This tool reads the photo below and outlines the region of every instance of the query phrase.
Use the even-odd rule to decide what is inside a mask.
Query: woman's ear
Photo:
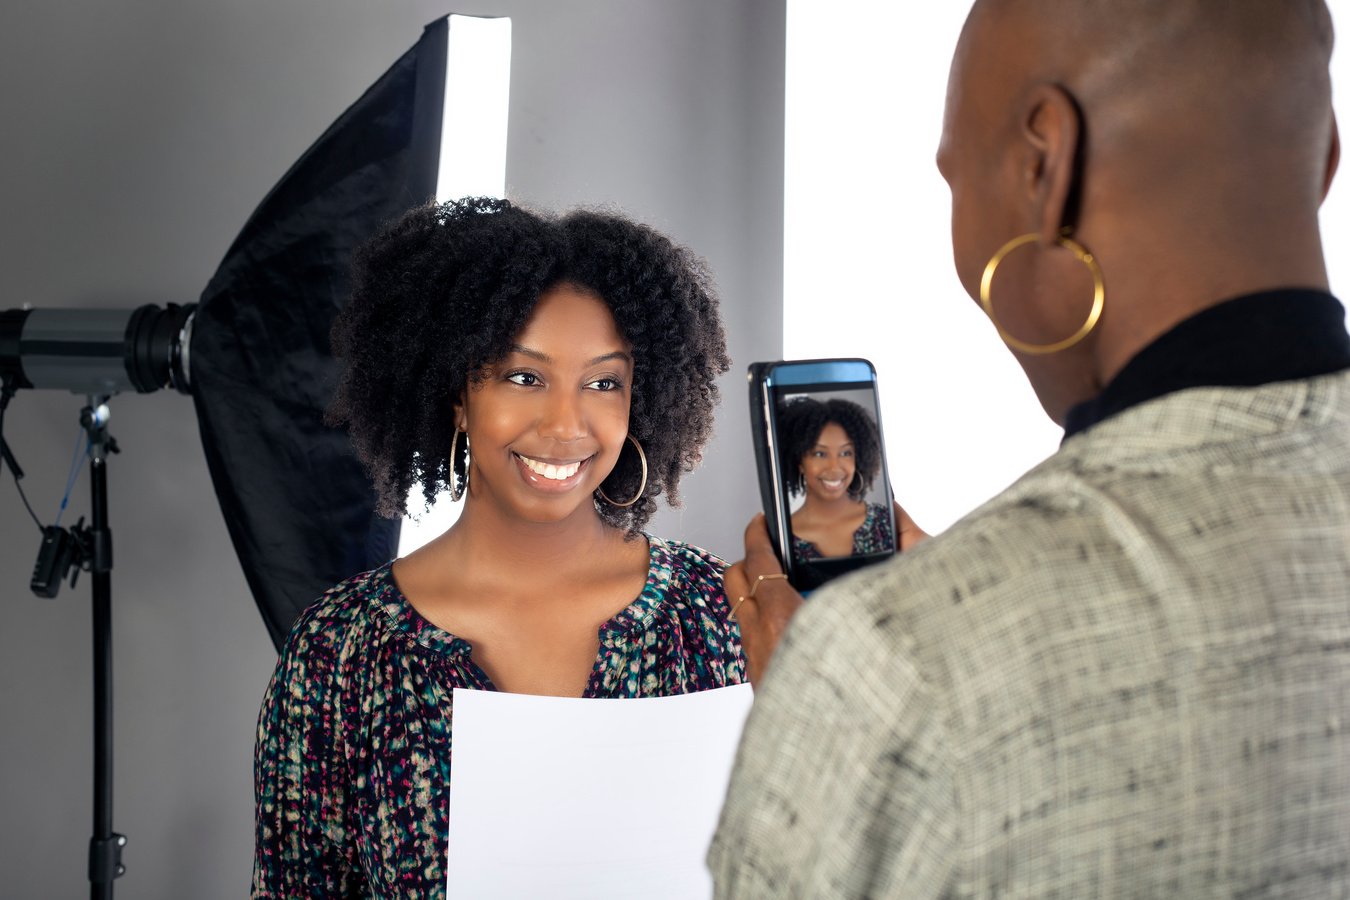
[[[1032,215],[1043,242],[1053,243],[1072,222],[1074,212],[1070,207],[1078,177],[1078,161],[1082,131],[1082,119],[1077,103],[1061,86],[1053,84],[1042,84],[1033,89],[1027,98],[1021,131],[1027,151],[1024,173],[1028,200],[1032,205]]]
[[[459,401],[453,405],[453,417],[456,429],[467,433],[467,391],[461,393]]]

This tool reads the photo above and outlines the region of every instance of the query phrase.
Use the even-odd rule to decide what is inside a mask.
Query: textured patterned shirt
[[[387,565],[336,586],[303,614],[287,641],[265,699],[259,720],[255,765],[257,828],[253,891],[254,898],[444,897],[454,687],[494,689],[486,674],[472,661],[470,644],[425,621],[399,591]],[[651,568],[639,598],[599,628],[599,652],[584,697],[671,696],[743,682],[744,662],[736,623],[729,619],[719,559],[693,546],[648,536]]]
[[[833,583],[815,594],[795,619],[757,692],[710,860],[719,897],[1350,897],[1350,373],[1253,387],[1187,389],[1136,405],[1067,440],[1058,453],[942,535],[889,562]]]

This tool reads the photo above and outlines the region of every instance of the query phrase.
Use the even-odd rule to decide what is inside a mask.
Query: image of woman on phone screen
[[[791,497],[804,497],[800,507],[791,514],[792,552],[796,561],[884,552],[894,550],[890,519],[884,506],[866,499],[881,468],[881,442],[875,419],[859,404],[837,397],[821,400],[805,397],[787,399],[780,410],[778,420],[784,459],[798,463],[785,465],[786,488]]]
[[[643,533],[661,495],[677,503],[679,479],[697,464],[712,427],[717,377],[729,367],[717,302],[701,261],[652,230],[615,215],[581,211],[554,218],[493,199],[415,208],[357,254],[352,300],[333,327],[334,350],[345,366],[329,418],[349,429],[354,446],[373,476],[384,515],[401,516],[415,484],[429,503],[442,490],[465,504],[456,524],[423,548],[336,586],[302,615],[284,648],[260,714],[255,765],[257,828],[253,897],[444,896],[454,687],[597,699],[681,694],[739,683],[746,677],[738,627],[728,616],[720,559],[697,547]],[[641,760],[614,775],[641,783]]]

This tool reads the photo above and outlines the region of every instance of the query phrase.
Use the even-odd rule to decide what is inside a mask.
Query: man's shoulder
[[[1066,491],[1062,472],[1054,468],[1030,473],[1011,488],[964,517],[943,532],[881,564],[846,577],[822,590],[818,596],[834,598],[842,593],[865,597],[904,594],[959,606],[967,597],[979,595],[998,583],[1021,574],[1043,572],[1047,558],[1060,559],[1063,541],[1085,537],[1096,529],[1097,511],[1075,491]]]
[[[859,665],[889,665],[902,657],[907,665],[945,669],[943,658],[964,653],[1026,617],[1027,604],[1052,601],[1066,583],[1079,583],[1106,560],[1123,559],[1124,550],[1094,505],[1063,489],[1057,469],[1028,476],[1012,488],[935,536],[885,562],[842,578],[811,595],[793,625],[794,639],[831,647],[841,632],[850,637],[839,645],[841,654],[858,654]]]

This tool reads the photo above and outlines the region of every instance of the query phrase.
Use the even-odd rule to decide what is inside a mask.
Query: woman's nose
[[[567,391],[551,392],[545,398],[539,429],[540,435],[562,442],[569,442],[584,437],[587,432],[586,425],[578,397]]]

